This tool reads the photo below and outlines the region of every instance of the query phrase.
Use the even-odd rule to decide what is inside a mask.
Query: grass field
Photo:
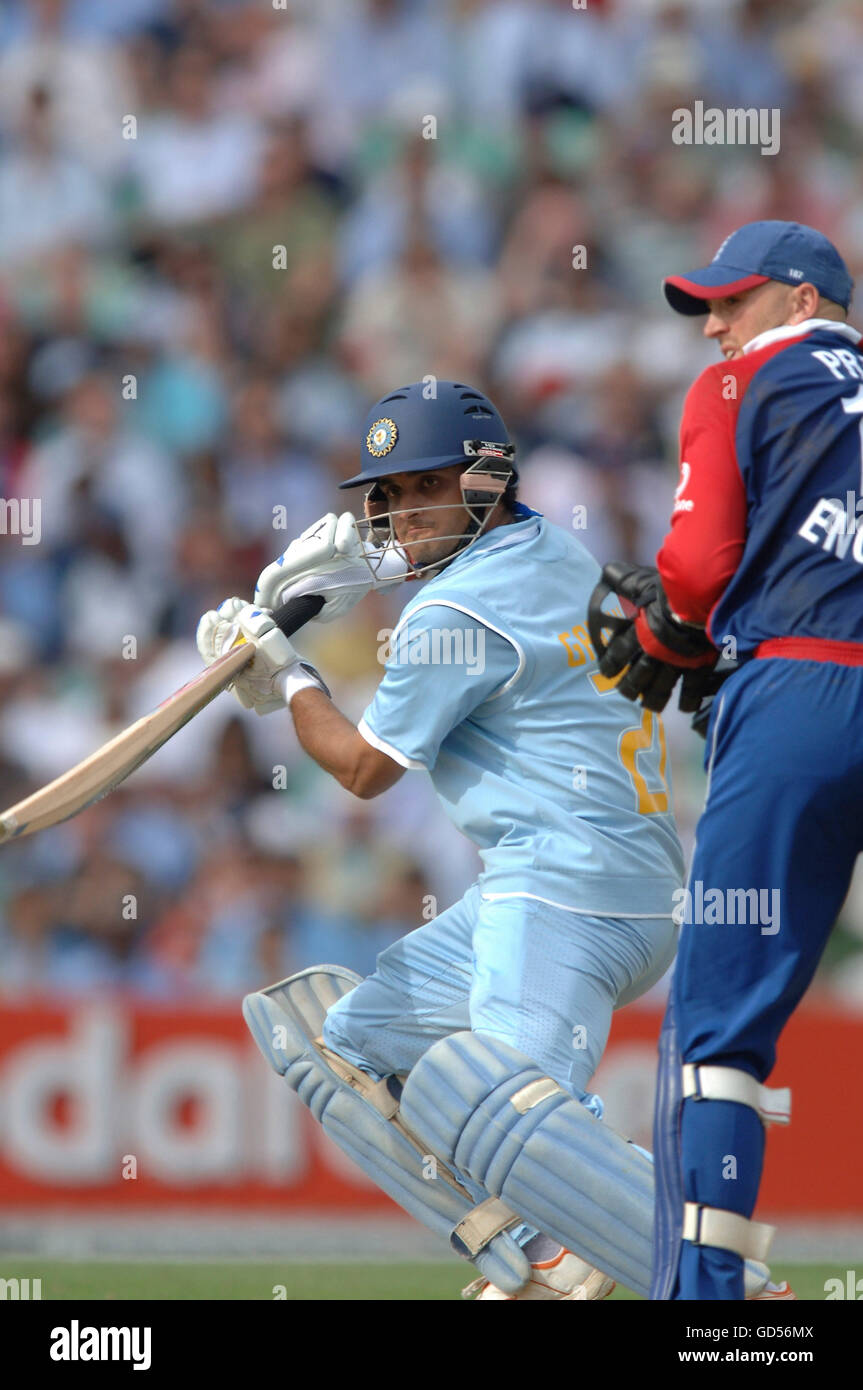
[[[472,1277],[471,1267],[457,1263],[368,1263],[347,1261],[330,1263],[253,1262],[249,1261],[175,1262],[68,1261],[1,1255],[0,1278],[41,1279],[42,1300],[271,1300],[279,1296],[291,1301],[435,1301],[458,1300],[462,1288]],[[836,1265],[790,1264],[776,1266],[773,1280],[788,1279],[800,1299],[824,1300],[826,1279],[845,1276]],[[619,1289],[612,1296],[612,1300],[636,1297]]]

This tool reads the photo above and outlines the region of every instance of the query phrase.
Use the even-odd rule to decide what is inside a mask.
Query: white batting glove
[[[198,649],[207,666],[232,648],[239,637],[254,645],[256,652],[251,664],[242,671],[230,688],[243,706],[262,716],[289,705],[297,690],[313,687],[330,693],[315,668],[301,659],[289,640],[276,626],[269,612],[234,597],[223,602],[218,609],[205,613],[199,623],[196,635]]]
[[[231,597],[222,602],[217,610],[210,610],[201,617],[196,632],[196,641],[199,652],[206,665],[211,665],[220,656],[229,649],[240,633],[235,620],[238,613],[247,606],[247,602],[237,597]]]
[[[291,598],[307,593],[321,594],[325,603],[314,621],[328,622],[342,616],[385,578],[408,574],[407,560],[394,552],[392,558],[387,554],[384,568],[379,565],[380,553],[377,547],[366,544],[360,537],[355,517],[349,511],[337,516],[331,512],[308,528],[279,558],[264,569],[258,579],[254,601],[261,607],[275,609]]]

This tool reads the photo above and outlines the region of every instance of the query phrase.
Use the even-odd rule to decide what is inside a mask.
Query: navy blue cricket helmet
[[[413,383],[387,394],[372,407],[366,419],[362,449],[362,471],[339,485],[342,489],[361,486],[370,487],[379,479],[401,472],[427,472],[494,455],[494,447],[499,445],[501,458],[512,459],[514,447],[499,411],[484,394],[466,384],[431,379]]]

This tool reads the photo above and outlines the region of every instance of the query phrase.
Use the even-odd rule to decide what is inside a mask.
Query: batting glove
[[[244,669],[230,688],[243,706],[262,716],[289,705],[298,690],[312,687],[320,689],[329,696],[330,692],[314,667],[302,660],[288,639],[276,626],[270,613],[233,596],[224,601],[218,609],[205,613],[199,623],[196,635],[198,650],[208,666],[242,639],[254,645],[256,650],[251,664]]]
[[[379,584],[384,575],[379,549],[367,545],[360,537],[355,517],[348,511],[339,516],[331,512],[310,527],[276,560],[264,569],[258,579],[255,594],[255,603],[260,607],[274,610],[289,599],[302,594],[320,594],[325,600],[316,620],[322,622],[331,621],[342,616]],[[407,576],[408,566],[405,558],[394,553],[386,556],[386,578]]]

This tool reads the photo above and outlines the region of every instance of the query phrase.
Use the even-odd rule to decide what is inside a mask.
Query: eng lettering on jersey
[[[849,491],[846,495],[845,507],[837,498],[821,498],[796,533],[809,543],[817,546],[838,560],[844,560],[849,553],[856,564],[863,564],[863,518],[858,520],[858,513],[863,512],[863,499],[856,500],[854,493]]]
[[[673,514],[680,511],[692,511],[694,507],[694,501],[683,497],[682,495],[688,485],[691,475],[691,465],[687,462],[681,462],[680,469],[681,474],[679,483],[674,494]]]

